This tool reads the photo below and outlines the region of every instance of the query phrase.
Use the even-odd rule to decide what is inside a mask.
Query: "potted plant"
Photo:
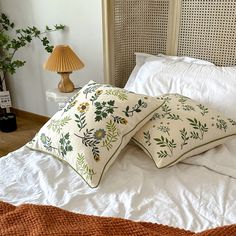
[[[20,60],[14,60],[14,56],[19,49],[24,47],[31,42],[34,38],[38,38],[41,42],[47,52],[51,53],[54,47],[50,43],[48,39],[45,35],[46,33],[64,29],[66,27],[63,25],[55,25],[51,28],[46,26],[44,31],[40,31],[37,27],[34,26],[15,30],[15,37],[9,37],[9,31],[13,30],[15,25],[9,19],[3,12],[0,16],[0,92],[5,91],[5,81],[7,77],[7,74],[14,74],[16,71],[16,69],[22,67],[27,62]],[[7,109],[0,106],[0,127],[1,131],[5,132],[9,132],[13,131],[17,128],[16,123],[16,119],[15,114],[8,112],[7,113]]]

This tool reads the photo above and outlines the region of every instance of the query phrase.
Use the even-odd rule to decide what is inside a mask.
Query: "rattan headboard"
[[[184,55],[207,60],[221,66],[229,66],[236,65],[236,0],[103,0],[104,32],[104,45],[106,81],[117,86],[123,87],[127,80],[135,64],[135,59],[134,52],[144,52],[153,54],[164,53],[170,55]]]

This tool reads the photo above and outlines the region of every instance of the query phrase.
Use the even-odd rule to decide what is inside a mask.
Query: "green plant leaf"
[[[28,26],[25,28],[15,30],[15,37],[9,36],[7,31],[14,28],[14,23],[10,21],[8,17],[2,12],[0,19],[0,26],[1,30],[0,35],[0,46],[1,50],[0,69],[5,73],[15,74],[16,69],[22,67],[26,62],[20,59],[14,61],[15,54],[18,50],[26,46],[31,43],[33,39],[38,38],[42,43],[46,51],[52,52],[53,47],[46,36],[42,38],[40,37],[43,35],[50,32],[64,29],[64,25],[60,25],[51,29],[46,25],[46,31],[42,32],[34,26]],[[2,89],[0,83],[0,90]]]

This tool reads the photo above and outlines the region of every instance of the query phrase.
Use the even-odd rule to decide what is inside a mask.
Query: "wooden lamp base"
[[[72,73],[70,72],[58,72],[60,73],[57,73],[61,75],[61,79],[58,85],[58,88],[60,92],[67,93],[74,91],[74,85],[72,81],[70,80],[69,75],[70,74]]]

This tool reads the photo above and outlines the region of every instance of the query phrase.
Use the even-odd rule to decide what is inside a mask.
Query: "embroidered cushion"
[[[100,84],[91,81],[81,89],[68,103],[64,108],[56,113],[41,129],[32,141],[27,144],[29,148],[42,151],[50,154],[66,162],[77,171],[80,176],[87,182],[90,187],[98,187],[102,176],[114,161],[124,146],[128,143],[131,138],[152,116],[155,111],[162,105],[163,101],[156,98],[132,93],[122,89]]]
[[[160,101],[165,101],[161,108],[155,113],[150,122],[144,125],[135,135],[133,139],[154,161],[157,167],[161,168],[172,165],[188,157],[196,155],[208,150],[218,145],[222,144],[228,139],[236,137],[236,122],[233,120],[224,116],[224,115],[209,108],[184,96],[176,94],[169,94],[158,97]]]

